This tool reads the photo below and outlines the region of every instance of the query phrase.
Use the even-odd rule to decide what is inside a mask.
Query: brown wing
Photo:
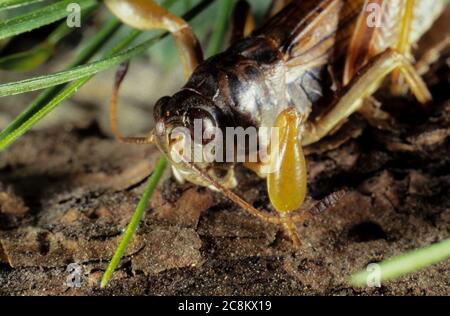
[[[285,55],[287,65],[291,67],[298,66],[302,68],[329,62],[331,57],[336,57],[345,53],[345,49],[352,35],[352,31],[363,6],[364,0],[298,0],[292,2],[255,33],[255,35],[264,35],[269,37],[276,41],[281,50]]]

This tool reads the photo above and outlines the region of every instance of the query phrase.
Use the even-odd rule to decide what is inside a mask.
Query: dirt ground
[[[308,149],[309,193],[317,200],[344,188],[347,194],[333,207],[298,226],[302,239],[301,250],[294,252],[290,242],[278,227],[260,222],[218,194],[189,184],[180,185],[167,175],[149,203],[146,215],[133,242],[108,287],[102,290],[98,286],[101,277],[136,206],[159,154],[153,146],[139,146],[119,144],[104,134],[96,120],[83,120],[82,124],[56,124],[29,133],[0,156],[0,294],[7,295],[318,295],[450,295],[450,260],[375,288],[353,288],[347,282],[350,275],[372,263],[448,238],[450,234],[450,102],[448,65],[444,62],[431,69],[427,79],[436,100],[426,109],[421,109],[413,99],[380,98],[383,106],[396,120],[386,124],[375,121],[369,122],[359,115],[355,115],[340,133],[353,136],[336,149],[324,150],[326,145]],[[246,170],[239,170],[239,193],[257,207],[270,209],[264,182]]]
[[[303,239],[301,250],[294,254],[289,242],[275,226],[264,224],[237,208],[218,194],[190,185],[179,185],[168,177],[152,199],[141,228],[109,287],[103,291],[98,288],[98,282],[117,244],[122,228],[126,225],[143,190],[145,181],[159,154],[153,147],[126,146],[103,137],[95,127],[64,130],[54,128],[28,134],[0,158],[1,174],[0,293],[45,295],[118,294],[288,295],[311,294],[449,294],[450,276],[450,261],[444,262],[376,289],[354,289],[345,284],[349,275],[371,263],[444,239],[449,236],[450,210],[449,142],[450,102],[446,101],[439,106],[429,122],[413,127],[407,135],[396,136],[367,127],[362,135],[335,150],[309,156],[310,192],[317,199],[346,186],[348,192],[333,208],[298,227]],[[249,173],[241,171],[240,194],[259,207],[269,207],[264,183]],[[78,263],[83,269],[80,288],[71,288],[65,284],[70,274],[66,269],[70,263]]]

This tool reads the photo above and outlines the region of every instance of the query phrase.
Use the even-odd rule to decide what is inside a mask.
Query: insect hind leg
[[[303,144],[308,145],[318,141],[324,137],[352,114],[360,109],[363,103],[363,99],[370,96],[377,90],[384,78],[394,71],[398,69],[405,78],[405,80],[420,103],[425,104],[431,101],[432,97],[426,85],[409,60],[401,54],[392,49],[387,49],[386,51],[376,56],[354,76],[350,83],[343,89],[340,96],[330,111],[316,121],[307,126],[303,134]]]
[[[412,25],[414,17],[414,9],[416,0],[406,0],[404,7],[404,13],[401,19],[400,26],[400,34],[395,48],[397,52],[408,58],[411,54],[411,49],[410,34],[412,30]],[[405,93],[405,89],[404,79],[401,75],[401,72],[398,70],[394,70],[392,74],[391,81],[391,92],[395,95],[400,95]]]
[[[388,49],[393,49],[398,53],[404,56],[409,62],[413,63],[412,52],[412,42],[415,20],[417,17],[417,10],[421,8],[418,0],[391,1],[387,0],[365,0],[362,10],[355,27],[349,47],[345,65],[343,81],[344,85],[347,85],[356,73],[377,55]],[[404,95],[407,91],[408,86],[410,86],[405,77],[399,69],[395,69],[391,74],[390,83],[390,88],[393,95]],[[373,21],[373,17],[376,17],[376,21]],[[395,28],[391,26],[395,24]]]

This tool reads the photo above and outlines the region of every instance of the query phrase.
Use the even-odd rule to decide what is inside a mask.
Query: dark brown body
[[[216,106],[237,126],[253,125],[258,126],[271,126],[277,114],[287,106],[294,106],[302,113],[309,113],[312,107],[331,91],[332,78],[341,80],[343,63],[355,24],[364,4],[363,0],[309,0],[293,2],[249,37],[238,42],[226,51],[207,60],[197,68],[178,96],[183,98],[193,93],[198,94],[213,102],[206,106]],[[444,0],[419,0],[417,6],[417,17],[412,36],[415,42],[423,34],[442,9],[440,3]],[[163,110],[182,112],[185,102],[175,96],[177,101],[173,109],[167,108]],[[395,37],[395,30],[389,30],[384,46],[389,47],[389,37]],[[400,15],[393,8],[390,13],[390,19]],[[426,11],[428,20],[420,13]],[[160,118],[160,113],[156,112],[156,119]],[[395,21],[390,21],[393,26]]]
[[[349,46],[359,16],[364,7],[364,0],[305,0],[294,1],[249,37],[238,41],[226,51],[207,60],[196,69],[183,89],[171,98],[165,97],[159,101],[155,109],[155,121],[166,128],[157,130],[157,134],[167,134],[167,128],[177,126],[189,127],[194,119],[202,118],[219,127],[273,126],[274,121],[278,114],[288,107],[294,107],[309,118],[311,113],[320,112],[322,106],[328,105],[337,87],[342,86],[343,70]],[[417,0],[411,42],[416,42],[438,16],[445,6],[444,0]],[[397,36],[398,30],[387,23],[374,42],[369,47],[375,55],[390,46]],[[392,5],[382,20],[395,26],[395,18],[402,15],[396,11],[396,6]]]
[[[157,122],[163,114],[172,113],[171,117],[181,114],[193,105],[185,100],[191,98],[204,98],[211,102],[203,105],[207,107],[215,107],[212,112],[219,112],[222,120],[226,120],[229,126],[271,126],[277,114],[289,106],[295,106],[302,113],[309,113],[313,104],[316,104],[329,89],[331,84],[326,66],[333,59],[343,56],[343,51],[351,36],[351,30],[360,11],[355,4],[362,6],[362,1],[348,0],[350,1],[337,1],[334,9],[324,17],[323,26],[316,27],[311,35],[307,45],[300,44],[297,36],[306,36],[302,33],[312,21],[317,21],[318,17],[310,14],[320,15],[322,11],[318,1],[299,1],[291,4],[249,37],[237,42],[226,51],[207,60],[196,69],[187,83],[180,92],[173,96],[171,102],[158,106],[155,118]],[[335,43],[338,38],[342,43],[340,51],[336,51]],[[341,25],[338,34],[339,19],[345,22],[346,26]]]

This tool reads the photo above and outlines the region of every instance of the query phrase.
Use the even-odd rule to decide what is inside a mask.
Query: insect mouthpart
[[[201,142],[195,142],[194,138],[186,124],[182,124],[183,120],[166,122],[160,119],[156,124],[155,133],[156,144],[163,153],[165,153],[172,165],[174,177],[181,182],[188,181],[198,185],[211,187],[211,184],[202,177],[198,170],[210,174],[215,178],[215,171],[214,173],[215,164],[211,161],[205,160],[205,150],[206,146]]]

